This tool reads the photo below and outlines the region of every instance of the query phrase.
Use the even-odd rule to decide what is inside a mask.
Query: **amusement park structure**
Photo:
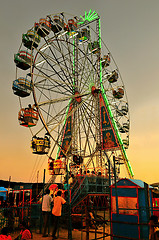
[[[100,173],[107,178],[111,178],[114,174],[113,166],[114,168],[113,158],[116,162],[116,173],[119,178],[121,167],[125,168],[129,178],[133,178],[133,172],[126,153],[129,143],[130,118],[128,102],[125,88],[118,68],[113,58],[111,53],[102,40],[101,35],[101,24],[99,15],[94,11],[91,10],[80,16],[72,16],[64,13],[52,14],[42,18],[29,29],[26,33],[22,34],[22,41],[19,50],[14,56],[14,61],[16,65],[16,78],[13,82],[13,93],[19,97],[20,107],[18,116],[19,124],[29,128],[32,135],[31,146],[33,153],[41,155],[46,154],[48,161],[48,167],[50,175],[65,174],[66,170],[75,172],[91,170],[97,175]]]
[[[22,40],[18,52],[13,56],[16,67],[16,76],[12,86],[14,94],[18,96],[20,105],[18,120],[20,125],[29,128],[32,136],[31,147],[33,154],[47,156],[48,170],[51,177],[45,187],[50,188],[57,175],[65,176],[67,188],[63,191],[69,207],[65,212],[69,220],[68,229],[69,239],[73,239],[71,235],[72,226],[71,220],[79,216],[86,221],[87,235],[86,239],[89,239],[88,216],[95,208],[94,217],[96,221],[95,230],[97,230],[97,224],[103,223],[103,240],[105,236],[106,215],[109,210],[110,231],[115,240],[117,236],[131,237],[134,232],[134,222],[137,239],[145,233],[148,237],[149,227],[143,225],[148,222],[152,203],[158,208],[158,199],[153,199],[150,205],[148,198],[152,194],[147,183],[132,180],[134,175],[126,151],[129,146],[130,121],[129,108],[125,87],[117,65],[110,51],[101,38],[101,22],[100,17],[95,11],[91,10],[79,16],[72,16],[63,12],[56,14],[50,14],[36,22],[26,33],[22,34]],[[22,196],[25,200],[25,191],[18,188],[12,195],[18,195],[17,200]],[[32,202],[31,195],[34,189],[33,186],[31,190],[27,189],[30,206]],[[69,184],[69,174],[75,176],[73,183]],[[122,225],[124,219],[126,225],[129,220],[133,222],[132,226]],[[121,177],[124,170],[129,179]],[[44,185],[38,197],[44,194]],[[125,235],[119,235],[120,229]],[[118,226],[120,219],[122,228]],[[143,224],[139,230],[139,223]],[[145,210],[140,212],[140,208]]]

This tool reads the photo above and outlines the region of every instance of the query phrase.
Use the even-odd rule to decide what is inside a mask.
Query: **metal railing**
[[[40,228],[41,214],[41,205],[39,204],[30,204],[32,205],[27,205],[23,207],[19,207],[13,206],[15,207],[0,208],[0,229],[1,229],[6,226],[10,228],[12,230],[14,230],[19,227],[19,224],[24,220],[26,220],[29,224],[30,226],[34,226],[34,228],[38,229]]]

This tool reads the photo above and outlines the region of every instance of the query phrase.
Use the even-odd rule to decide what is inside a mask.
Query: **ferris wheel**
[[[18,117],[20,125],[30,128],[32,135],[31,147],[34,154],[47,154],[49,161],[53,164],[53,168],[64,169],[68,162],[72,165],[80,165],[85,169],[90,167],[99,171],[107,171],[107,162],[112,163],[114,156],[119,161],[123,162],[129,176],[133,178],[133,172],[126,153],[129,143],[130,120],[128,102],[125,88],[118,68],[111,53],[101,38],[101,28],[99,15],[91,10],[80,16],[72,16],[64,13],[52,14],[40,19],[32,28],[22,35],[22,42],[18,51],[13,58],[16,65],[16,80],[13,81],[13,91],[15,95],[19,96],[21,108]],[[50,174],[55,174],[54,170],[50,167]]]

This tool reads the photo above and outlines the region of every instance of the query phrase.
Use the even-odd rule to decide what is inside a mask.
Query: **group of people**
[[[77,177],[80,176],[102,176],[106,177],[107,175],[107,170],[102,170],[104,169],[93,167],[95,168],[91,169],[89,167],[89,169],[85,167],[82,168],[81,166],[79,167],[75,167],[71,166],[70,170],[70,174],[73,174],[75,178],[77,175]]]
[[[58,190],[55,197],[53,199],[51,195],[50,196],[50,191],[51,190],[47,189],[44,196],[43,197],[42,202],[42,206],[43,226],[43,237],[47,237],[48,236],[47,232],[50,230],[48,229],[49,223],[49,219],[52,212],[52,215],[53,220],[52,227],[53,227],[52,234],[52,240],[57,239],[57,232],[59,224],[60,217],[62,212],[62,205],[66,203],[66,200],[61,196],[63,191],[59,190]],[[153,214],[150,218],[149,227],[149,240],[159,240],[159,226],[158,217],[154,215]],[[20,225],[20,234],[13,240],[23,240],[32,239],[32,233],[28,226],[27,222],[23,221]],[[1,229],[0,240],[12,240],[12,238],[9,233],[9,227],[5,227]]]
[[[65,199],[61,196],[62,192],[63,191],[58,190],[55,197],[53,199],[51,195],[50,196],[50,191],[51,190],[47,189],[44,196],[43,197],[42,202],[42,206],[43,226],[43,237],[47,237],[48,236],[47,233],[49,224],[49,220],[52,210],[53,225],[52,223],[53,228],[52,235],[52,240],[57,239],[57,236],[56,236],[59,223],[59,221],[62,211],[62,205],[66,203]],[[32,233],[30,230],[26,221],[23,221],[20,225],[20,233],[14,240],[23,240],[32,239]],[[7,227],[5,227],[1,229],[0,240],[13,240],[11,236],[9,232],[9,228]]]
[[[57,239],[57,237],[56,235],[59,223],[59,221],[62,211],[62,205],[66,203],[65,199],[61,196],[62,192],[59,190],[54,198],[54,199],[49,195],[50,191],[48,188],[46,191],[46,193],[43,197],[42,202],[42,207],[43,225],[43,237],[48,237],[47,232],[49,224],[49,220],[51,211],[52,211],[53,222],[52,240]],[[52,206],[52,210],[51,209]]]

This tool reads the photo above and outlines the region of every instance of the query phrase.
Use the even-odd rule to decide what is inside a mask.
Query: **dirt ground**
[[[82,232],[79,230],[74,229],[72,232],[72,240],[85,240],[86,238],[86,232]],[[101,238],[101,239],[110,240],[110,237],[107,237],[103,238],[102,239],[103,234],[96,234],[96,237],[95,234],[95,230],[91,229],[90,228],[89,237],[90,240],[93,239]],[[64,229],[61,229],[60,228],[59,233],[58,239],[61,240],[65,240],[69,239],[68,236],[68,230]],[[38,233],[33,231],[33,239],[36,240],[42,240],[46,239],[47,240],[51,240],[52,238],[52,236],[50,235],[47,237],[42,237],[42,234]],[[18,236],[19,232],[14,232],[16,233],[12,233],[11,236],[13,240]],[[109,229],[105,229],[107,230],[104,232],[108,233],[109,231]],[[99,232],[102,232],[102,229],[98,229]]]

